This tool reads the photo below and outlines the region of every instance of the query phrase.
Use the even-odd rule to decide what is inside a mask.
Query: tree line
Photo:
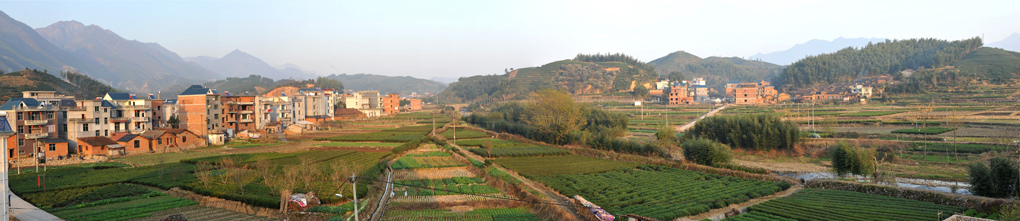
[[[585,62],[612,62],[612,61],[624,63],[635,67],[645,71],[647,73],[656,73],[654,65],[649,64],[645,62],[640,61],[630,56],[621,53],[609,54],[610,53],[604,54],[599,53],[597,54],[578,54],[573,60]]]
[[[521,135],[529,139],[560,145],[565,144],[579,144],[594,148],[621,152],[651,155],[662,153],[657,145],[649,143],[632,141],[622,138],[626,130],[628,119],[625,114],[609,112],[580,103],[575,103],[569,94],[558,90],[544,89],[535,93],[530,102],[508,102],[494,108],[487,114],[474,113],[463,119],[468,123],[497,132],[503,132]]]
[[[960,60],[983,45],[980,38],[976,37],[964,40],[950,41],[935,39],[886,40],[885,42],[871,43],[860,49],[849,47],[833,53],[807,57],[788,66],[776,79],[777,83],[789,89],[842,82],[848,82],[860,77],[873,76],[888,74],[901,78],[900,71],[907,69],[920,69],[946,66]]]
[[[758,114],[747,114],[743,115],[736,115],[708,117],[699,121],[684,134],[683,140],[692,140],[698,138],[711,139],[730,146],[748,149],[753,149],[762,151],[767,150],[792,150],[794,146],[800,139],[800,131],[796,123],[789,121],[784,121],[779,117],[774,115]]]

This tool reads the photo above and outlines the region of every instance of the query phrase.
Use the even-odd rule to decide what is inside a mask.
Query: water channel
[[[878,182],[878,184],[910,188],[936,191],[949,193],[953,193],[953,185],[957,186],[955,193],[961,194],[972,195],[969,189],[970,185],[965,182],[944,181],[927,179],[905,178],[896,178],[896,182]],[[836,177],[833,173],[825,172],[820,173],[802,172],[775,172],[776,175],[794,178],[797,179],[802,179],[805,181],[815,179],[836,179]],[[847,178],[853,179],[860,182],[871,182],[871,178],[860,176],[848,176]]]

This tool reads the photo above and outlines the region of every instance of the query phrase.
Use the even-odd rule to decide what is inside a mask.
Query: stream
[[[970,185],[965,182],[957,182],[926,179],[906,178],[896,178],[896,182],[879,182],[879,184],[893,186],[936,191],[942,192],[953,193],[952,186],[956,185],[958,187],[955,193],[961,194],[972,195],[969,189]],[[833,173],[825,172],[818,173],[804,172],[775,172],[777,175],[782,176],[806,180],[804,181],[815,179],[836,179],[836,177]],[[848,177],[861,182],[870,182],[872,179],[862,176],[854,176]]]

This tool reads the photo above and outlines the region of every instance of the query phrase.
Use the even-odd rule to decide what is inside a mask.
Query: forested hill
[[[682,51],[678,51],[654,60],[648,63],[655,66],[656,71],[662,75],[666,75],[671,72],[679,71],[687,78],[701,77],[706,79],[709,86],[717,90],[721,91],[724,84],[728,81],[744,81],[746,82],[764,80],[768,79],[772,76],[777,75],[780,69],[779,65],[766,62],[749,60],[733,57],[709,57],[704,59],[689,53]]]
[[[18,98],[22,97],[22,91],[55,91],[59,94],[64,95],[72,95],[79,99],[90,99],[96,97],[101,97],[108,92],[117,92],[114,88],[93,79],[88,76],[81,74],[66,72],[60,74],[63,79],[47,73],[34,70],[23,70],[15,72],[4,73],[0,70],[0,100],[6,101],[12,98]]]
[[[502,75],[491,75],[464,77],[453,83],[439,95],[442,101],[458,103],[479,101],[483,102],[509,100],[526,99],[530,93],[546,88],[555,88],[574,94],[591,94],[629,92],[635,87],[640,86],[651,89],[658,77],[654,66],[637,60],[632,57],[621,54],[600,54],[590,55],[580,54],[573,59],[557,61],[537,67],[522,68],[508,72]]]
[[[982,46],[981,38],[975,38],[953,41],[930,39],[889,40],[879,43],[871,43],[860,49],[849,47],[833,53],[807,57],[788,66],[776,79],[777,83],[786,89],[790,89],[842,82],[848,82],[857,78],[887,74],[898,76],[902,70],[911,69],[937,68],[946,66],[962,59],[969,54]]]
[[[333,74],[325,77],[343,82],[345,88],[353,91],[376,90],[383,94],[396,93],[406,97],[412,93],[416,93],[420,95],[426,93],[436,94],[444,90],[447,86],[447,84],[430,80],[411,77],[409,76],[391,76],[368,74],[341,74],[339,75]]]

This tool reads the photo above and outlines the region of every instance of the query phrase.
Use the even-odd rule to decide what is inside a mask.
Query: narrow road
[[[382,217],[385,212],[386,206],[391,195],[393,184],[392,186],[393,180],[393,176],[392,169],[387,168],[388,178],[387,176],[387,181],[385,185],[385,190],[382,195],[375,210],[372,215],[370,219],[372,221],[379,221]]]
[[[679,132],[683,132],[690,128],[694,126],[698,120],[706,118],[714,115],[728,106],[728,104],[726,104],[707,113],[701,116],[690,122],[681,126],[677,126],[675,127],[678,133]]]
[[[553,200],[560,207],[564,209],[569,212],[572,217],[575,218],[571,220],[581,220],[580,217],[577,217],[577,211],[573,210],[572,206],[566,206],[571,204],[569,200],[560,198],[558,193],[550,192],[544,189],[538,188],[529,180],[505,168],[494,163],[492,166],[509,174],[520,180],[522,184],[532,189],[540,192],[548,198]],[[477,155],[459,146],[448,140],[447,143],[461,151],[466,157],[484,162],[484,158]]]
[[[12,192],[8,191],[10,198],[11,211],[10,215],[20,220],[63,220],[43,210],[38,208],[19,197]]]
[[[735,209],[743,213],[747,212],[747,208],[751,206],[755,205],[774,199],[785,197],[804,189],[804,186],[795,185],[786,190],[769,196],[752,199],[746,202],[738,204],[730,205],[723,208],[713,209],[708,212],[697,215],[684,217],[693,220],[701,220],[705,219],[716,220],[721,220],[726,218],[725,213],[731,211]]]

